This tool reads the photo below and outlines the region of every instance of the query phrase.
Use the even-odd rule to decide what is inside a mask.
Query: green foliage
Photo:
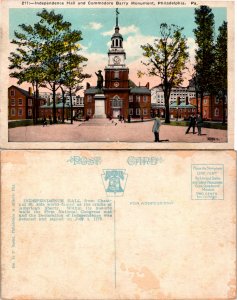
[[[217,94],[220,91],[222,91],[222,94],[225,95],[227,94],[227,22],[224,21],[222,25],[219,28],[219,32],[216,43],[215,48],[215,82],[214,80],[215,86],[215,90]]]
[[[168,123],[170,122],[169,111],[169,98],[172,87],[179,85],[183,82],[183,73],[186,67],[186,63],[189,56],[188,53],[187,41],[186,37],[182,35],[183,28],[175,25],[168,25],[165,23],[161,23],[160,28],[161,38],[155,39],[153,45],[149,44],[143,45],[140,47],[144,50],[143,55],[146,59],[146,61],[142,62],[147,68],[147,74],[150,76],[157,76],[161,79],[161,83],[164,91],[165,104],[166,108],[166,117],[165,122]],[[142,76],[141,71],[138,71],[138,76]]]
[[[195,35],[195,41],[197,44],[198,48],[197,48],[195,57],[196,61],[195,69],[196,73],[196,81],[200,91],[203,93],[212,90],[214,81],[213,74],[213,70],[215,58],[214,53],[214,16],[211,9],[207,6],[201,6],[195,9],[195,22],[198,26],[193,30]]]
[[[83,70],[84,64],[88,59],[79,54],[81,47],[77,45],[82,39],[82,34],[80,30],[71,30],[71,23],[63,20],[63,15],[44,9],[36,15],[40,17],[39,23],[31,25],[23,24],[19,25],[21,32],[15,32],[15,38],[11,42],[17,46],[15,51],[10,54],[9,60],[10,62],[9,69],[12,70],[10,76],[18,79],[18,83],[28,82],[32,84],[37,93],[39,87],[42,86],[49,88],[53,93],[53,114],[54,122],[56,122],[56,111],[55,98],[56,90],[62,85],[70,87],[70,90],[77,86],[77,91],[80,87],[80,83],[86,78],[91,76],[87,74],[83,74]]]

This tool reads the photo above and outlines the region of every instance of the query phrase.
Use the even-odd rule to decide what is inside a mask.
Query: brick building
[[[111,46],[108,52],[108,66],[105,67],[104,71],[105,73],[103,78],[105,79],[102,84],[102,86],[91,87],[88,83],[84,95],[84,115],[87,116],[93,117],[95,113],[95,95],[103,97],[105,104],[105,113],[106,117],[116,118],[120,115],[128,119],[128,115],[134,118],[143,118],[145,119],[150,118],[151,104],[151,92],[149,89],[149,83],[145,86],[135,86],[129,79],[129,69],[126,65],[126,54],[123,48],[123,38],[119,31],[120,29],[118,25],[118,18],[117,16],[116,21],[115,31],[111,38]]]
[[[34,108],[38,118],[39,116],[39,106],[45,104],[46,100],[41,98],[38,99],[38,102],[36,108],[34,105],[34,97],[32,93],[30,88],[29,87],[29,91],[27,91],[16,86],[13,85],[8,88],[8,120],[32,119],[34,114]]]
[[[208,95],[204,95],[203,99],[203,103],[202,114],[204,120],[219,121],[219,122],[223,120],[223,102],[215,96]],[[193,98],[189,100],[191,104],[197,106],[197,99],[195,98]],[[227,119],[227,105],[226,100],[224,104],[225,116],[226,121]],[[198,110],[200,113],[200,98],[198,98]]]

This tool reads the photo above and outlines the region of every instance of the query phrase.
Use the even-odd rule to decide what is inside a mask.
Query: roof
[[[45,104],[45,105],[40,106],[40,108],[48,108],[46,109],[51,108],[53,108],[53,103],[52,103],[49,105]],[[61,102],[56,104],[56,108],[63,108],[63,103]],[[71,106],[67,103],[65,103],[64,107],[66,108]]]
[[[35,95],[32,94],[31,96],[29,92],[17,86],[13,85],[9,87],[9,89],[14,87],[16,89],[20,92],[27,97],[32,97]],[[39,99],[45,99],[40,96],[38,98]]]
[[[197,107],[191,104],[187,104],[184,102],[183,102],[178,105],[177,104],[175,101],[174,103],[170,104],[170,108],[178,108],[176,107],[181,108],[195,108]]]
[[[85,90],[85,94],[96,94],[101,93],[101,89],[100,89],[96,87],[90,87],[90,88]]]
[[[131,94],[151,94],[151,92],[147,87],[143,86],[137,87],[138,86],[131,88],[130,91]]]
[[[165,105],[164,104],[152,103],[151,102],[151,107],[155,109],[156,108],[165,108]]]
[[[9,90],[11,88],[15,88],[16,89],[21,93],[27,97],[30,97],[31,96],[28,91],[25,90],[21,88],[14,85],[13,84],[10,88],[9,86]]]

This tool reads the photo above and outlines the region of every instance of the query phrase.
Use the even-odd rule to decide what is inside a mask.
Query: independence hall
[[[97,86],[92,87],[88,83],[84,95],[84,115],[90,117],[100,117],[115,118],[121,116],[127,119],[129,115],[132,118],[140,118],[149,119],[151,110],[151,93],[148,82],[145,86],[136,86],[129,78],[129,69],[126,65],[126,54],[123,45],[123,37],[119,31],[120,29],[118,25],[118,13],[117,11],[115,31],[111,38],[111,46],[108,52],[108,65],[104,68],[104,77],[100,69],[96,75],[98,76]]]

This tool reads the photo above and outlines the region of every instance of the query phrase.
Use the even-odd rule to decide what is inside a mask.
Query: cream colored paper
[[[13,151],[2,151],[2,173],[1,177],[2,201],[1,235],[2,239],[2,299],[236,299],[235,235],[236,209],[236,155],[234,151],[139,151]],[[85,219],[81,220],[83,214]]]
[[[154,1],[154,6],[149,4],[150,1],[133,1],[121,1],[68,1],[62,0],[57,3],[64,3],[56,5],[57,1],[34,1],[2,0],[1,5],[1,72],[0,90],[1,104],[1,144],[3,148],[12,149],[149,149],[233,149],[234,141],[234,40],[234,1]],[[201,5],[208,5],[212,8],[219,7],[227,8],[228,33],[228,123],[227,138],[221,139],[217,142],[206,141],[184,142],[174,139],[170,142],[166,142],[157,144],[153,143],[153,135],[150,128],[146,129],[142,128],[138,129],[133,129],[134,132],[146,130],[150,140],[145,142],[138,139],[135,141],[127,139],[121,139],[120,142],[115,141],[111,142],[106,141],[106,138],[101,138],[101,141],[94,141],[93,138],[89,141],[84,142],[80,140],[80,132],[78,132],[78,139],[71,140],[66,138],[62,128],[62,137],[61,141],[49,141],[46,137],[46,140],[28,142],[23,139],[28,130],[25,126],[25,132],[21,132],[23,141],[18,141],[17,136],[17,132],[10,140],[8,132],[8,93],[7,89],[9,85],[9,72],[8,68],[9,64],[8,58],[11,50],[11,46],[9,36],[9,29],[11,25],[9,22],[9,13],[10,9],[32,9],[34,8],[41,9],[45,8],[50,10],[59,8],[64,9],[71,8],[77,10],[98,8],[102,9],[111,8],[132,8],[130,9],[138,8],[142,9],[165,8],[175,8],[180,9],[190,7],[195,8]],[[42,133],[40,129],[38,134],[37,132],[31,132],[31,137],[37,135],[41,136]],[[138,70],[141,66],[139,62],[135,69]],[[97,71],[97,65],[91,74]],[[210,138],[215,140],[216,137],[211,135]],[[106,67],[107,58],[103,62]],[[73,133],[79,130],[75,127]],[[164,133],[162,139],[167,139]],[[98,55],[98,61],[102,60]],[[108,43],[111,37],[108,36]],[[112,20],[116,16],[111,16]],[[55,132],[58,136],[59,131]],[[183,136],[185,131],[183,127]],[[53,2],[54,4],[47,4]],[[93,21],[89,19],[88,22]],[[114,135],[116,138],[116,131]]]

